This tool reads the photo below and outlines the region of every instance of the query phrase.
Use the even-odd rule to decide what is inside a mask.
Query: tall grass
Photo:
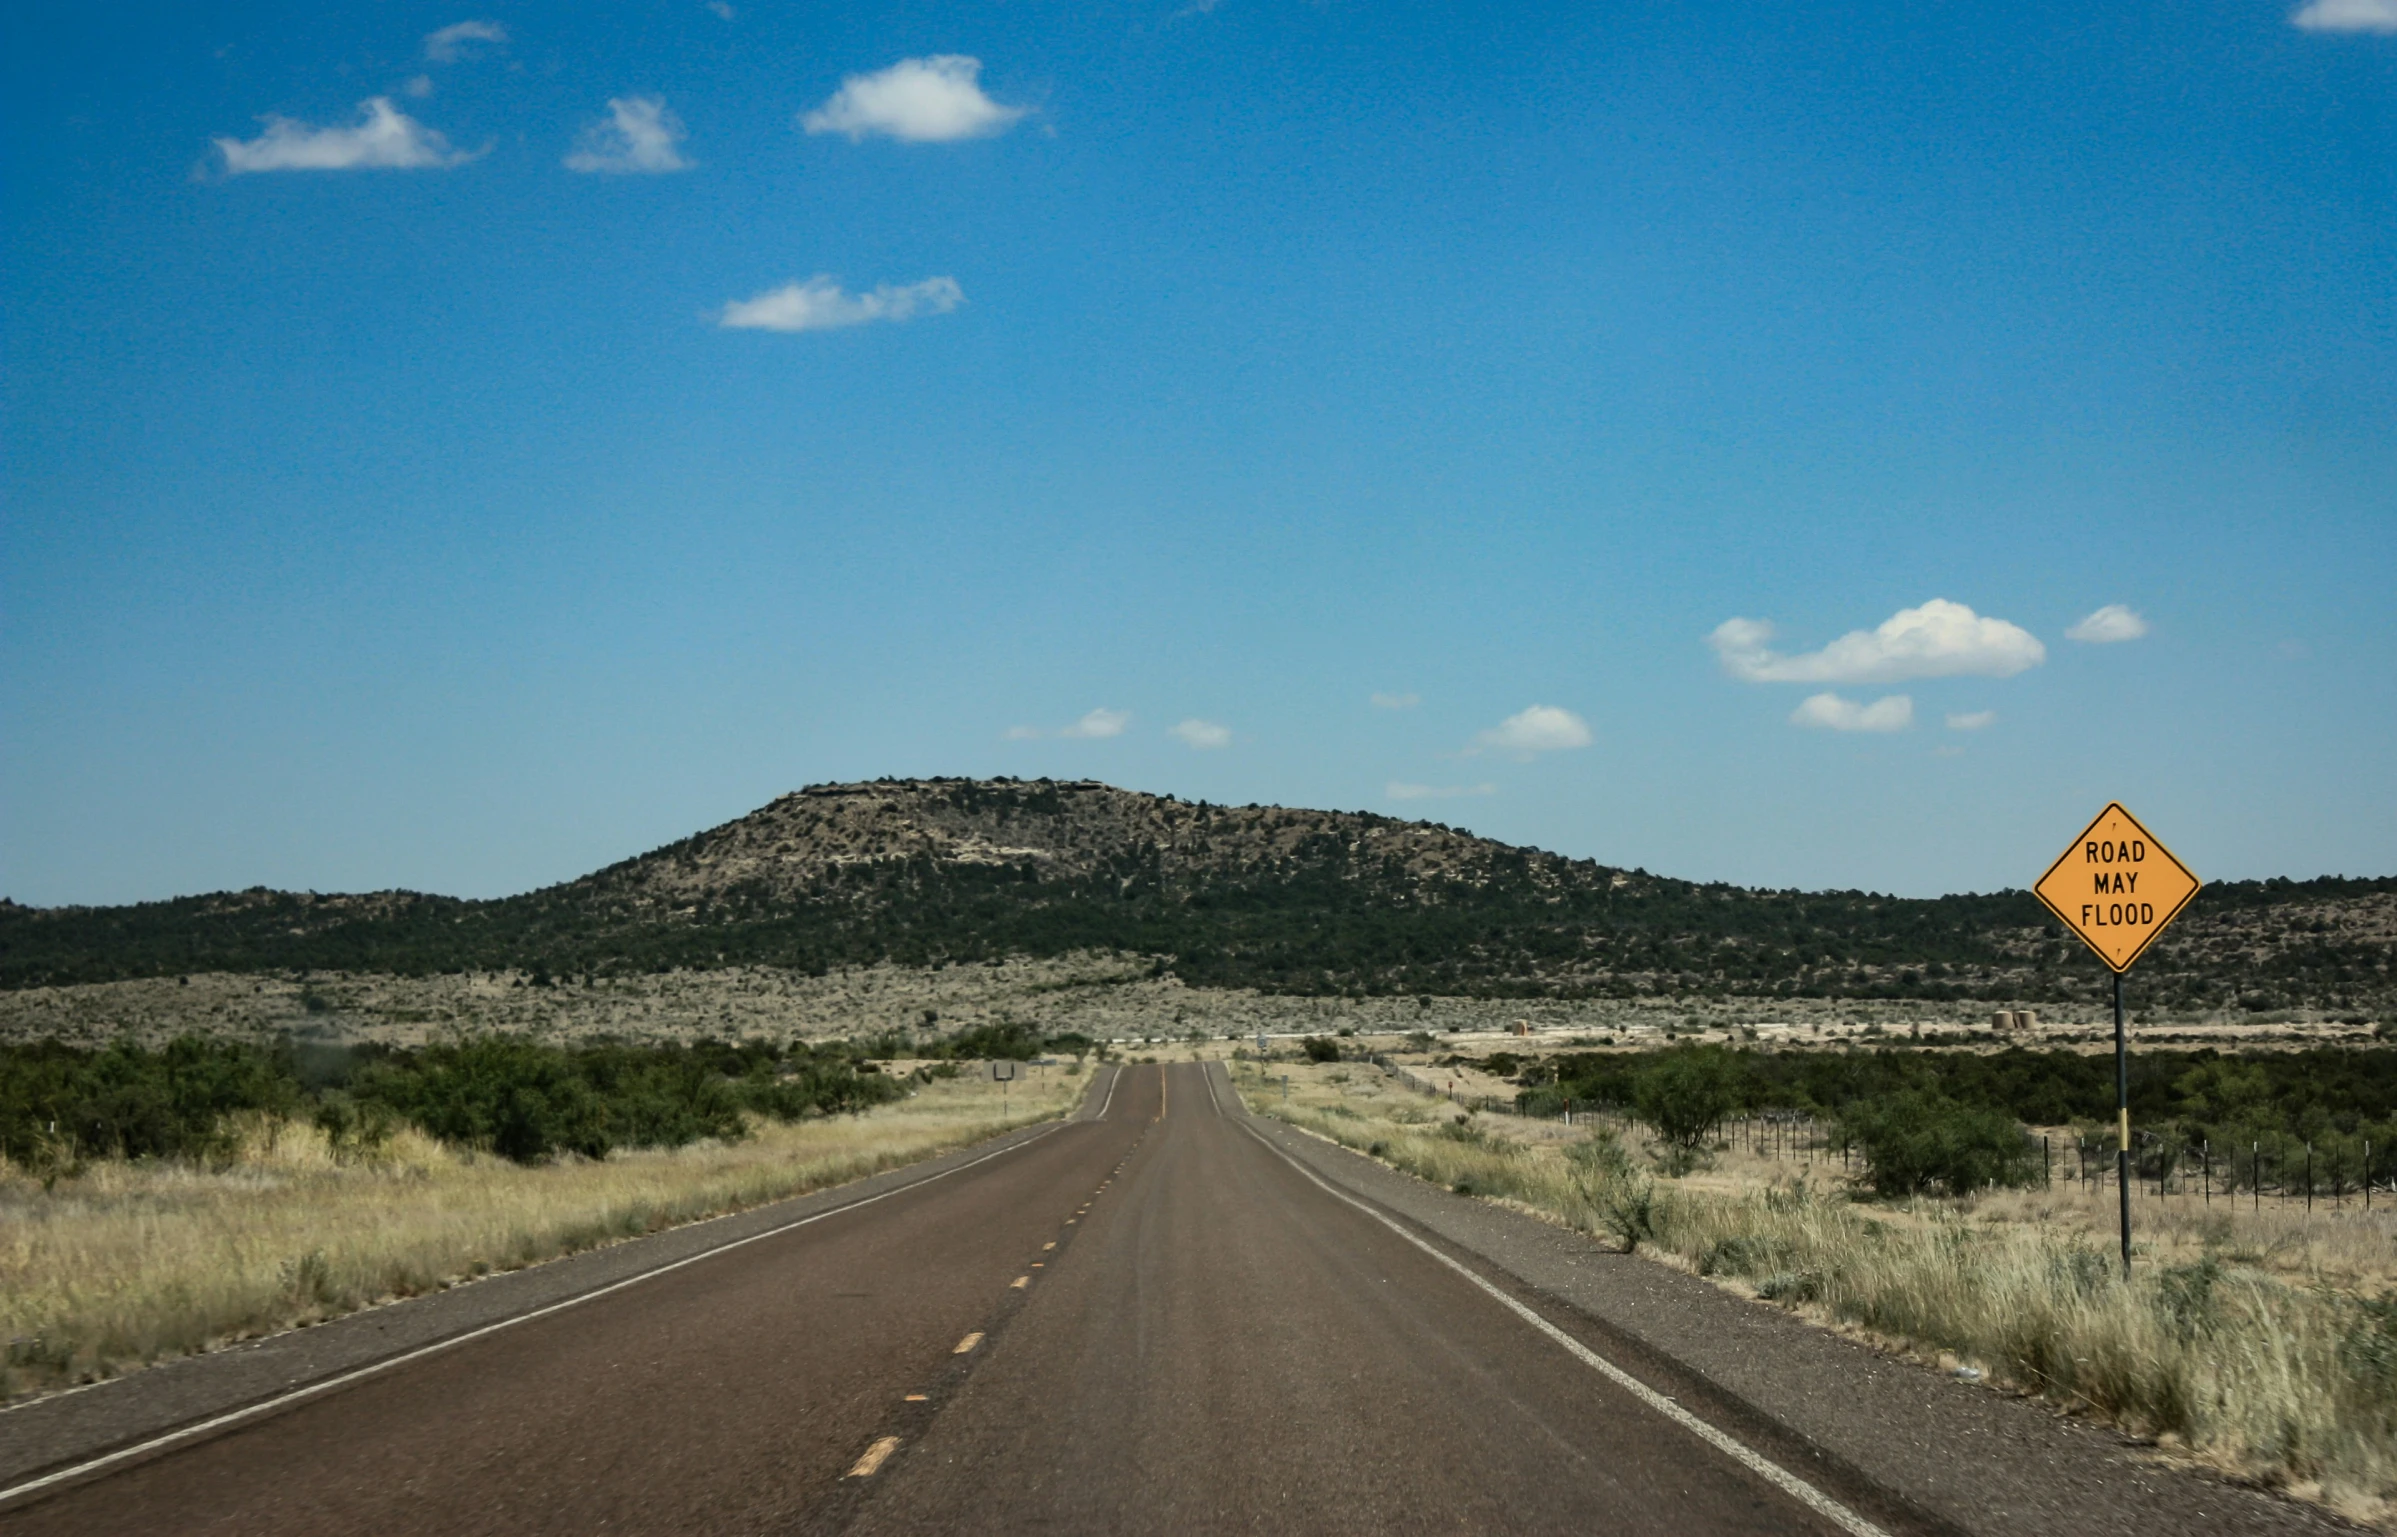
[[[1519,1203],[1548,1217],[1907,1350],[1976,1365],[2002,1383],[2150,1437],[2233,1475],[2322,1500],[2356,1518],[2388,1523],[2397,1503],[2397,1302],[2334,1290],[2325,1277],[2276,1275],[2228,1235],[2173,1264],[2144,1259],[2126,1284],[2114,1257],[2075,1224],[2040,1221],[2031,1197],[2013,1196],[1986,1210],[1958,1202],[1867,1203],[1799,1179],[1730,1189],[1659,1178],[1647,1162],[1604,1131],[1575,1143],[1508,1139],[1417,1096],[1310,1093],[1287,1105],[1248,1076],[1253,1107],[1453,1190]]]
[[[856,1116],[753,1122],[748,1138],[526,1166],[492,1154],[464,1151],[404,1127],[368,1149],[338,1144],[316,1125],[256,1113],[231,1125],[232,1154],[216,1162],[99,1160],[50,1183],[0,1163],[0,1395],[14,1397],[71,1384],[627,1238],[856,1179],[1061,1112],[1084,1080],[1058,1075],[1016,1084],[1006,1111],[997,1085],[965,1079],[935,1080],[912,1098]]]

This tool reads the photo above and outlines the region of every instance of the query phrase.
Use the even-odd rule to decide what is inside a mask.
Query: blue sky
[[[5,27],[5,377],[0,379],[0,891],[24,902],[122,901],[246,885],[501,894],[572,876],[819,781],[928,773],[1084,776],[1197,798],[1382,810],[1678,876],[1921,893],[2027,884],[2108,797],[2120,797],[2207,878],[2397,869],[2397,0],[2159,6],[1470,8],[1231,0],[1088,6],[388,4],[11,9]]]

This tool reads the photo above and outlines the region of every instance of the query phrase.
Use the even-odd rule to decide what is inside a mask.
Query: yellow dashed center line
[[[904,1401],[912,1403],[928,1401],[928,1395],[917,1393],[905,1395]]]
[[[1043,1251],[1053,1250],[1056,1246],[1056,1242],[1052,1241],[1043,1245]]]
[[[874,1475],[900,1444],[898,1436],[885,1436],[875,1441],[861,1456],[845,1476],[850,1477],[869,1477]]]
[[[1010,1283],[1010,1289],[1021,1289],[1027,1287],[1030,1279],[1028,1275],[1020,1276]]]
[[[971,1351],[985,1338],[984,1333],[980,1331],[974,1331],[965,1335],[953,1349],[953,1354],[963,1354]]]

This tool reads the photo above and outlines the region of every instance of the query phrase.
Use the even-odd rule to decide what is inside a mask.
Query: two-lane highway
[[[1322,1184],[1251,1129],[1218,1070],[1184,1065],[1124,1069],[1100,1118],[1063,1124],[1001,1155],[599,1298],[433,1354],[158,1455],[0,1507],[9,1533],[231,1532],[1288,1531],[1873,1532],[1872,1524],[1677,1409],[1613,1378],[1589,1353],[1396,1223]]]
[[[1390,1224],[1340,1198],[1245,1128],[1228,1083],[1194,1065],[1164,1069],[1170,1113],[1129,1159],[1118,1199],[1096,1205],[1072,1255],[917,1444],[898,1453],[859,1505],[853,1529],[865,1533],[956,1531],[1190,1532],[1605,1531],[1620,1533],[1837,1531],[1838,1523],[1641,1403]]]

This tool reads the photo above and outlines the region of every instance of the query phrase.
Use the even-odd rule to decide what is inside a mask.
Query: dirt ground
[[[1442,1053],[1650,1047],[1676,1039],[1776,1046],[1910,1041],[2094,1045],[2110,1039],[2110,1017],[2097,1008],[2038,1006],[2031,1030],[1992,1030],[1993,1005],[1660,999],[1587,1001],[1429,997],[1317,998],[1186,987],[1141,957],[1085,955],[928,969],[869,967],[816,977],[773,967],[686,971],[538,985],[520,972],[415,977],[344,973],[255,975],[222,973],[0,992],[0,1042],[58,1038],[87,1045],[127,1036],[152,1043],[184,1032],[412,1044],[458,1032],[513,1031],[561,1041],[607,1035],[636,1041],[763,1036],[806,1039],[899,1033],[926,1040],[969,1027],[1015,1022],[1128,1043],[1349,1034],[1403,1048],[1411,1033],[1432,1033]],[[2307,1016],[2149,1018],[2133,1013],[2136,1034],[2147,1044],[2292,1045],[2372,1040],[2374,1027]]]

